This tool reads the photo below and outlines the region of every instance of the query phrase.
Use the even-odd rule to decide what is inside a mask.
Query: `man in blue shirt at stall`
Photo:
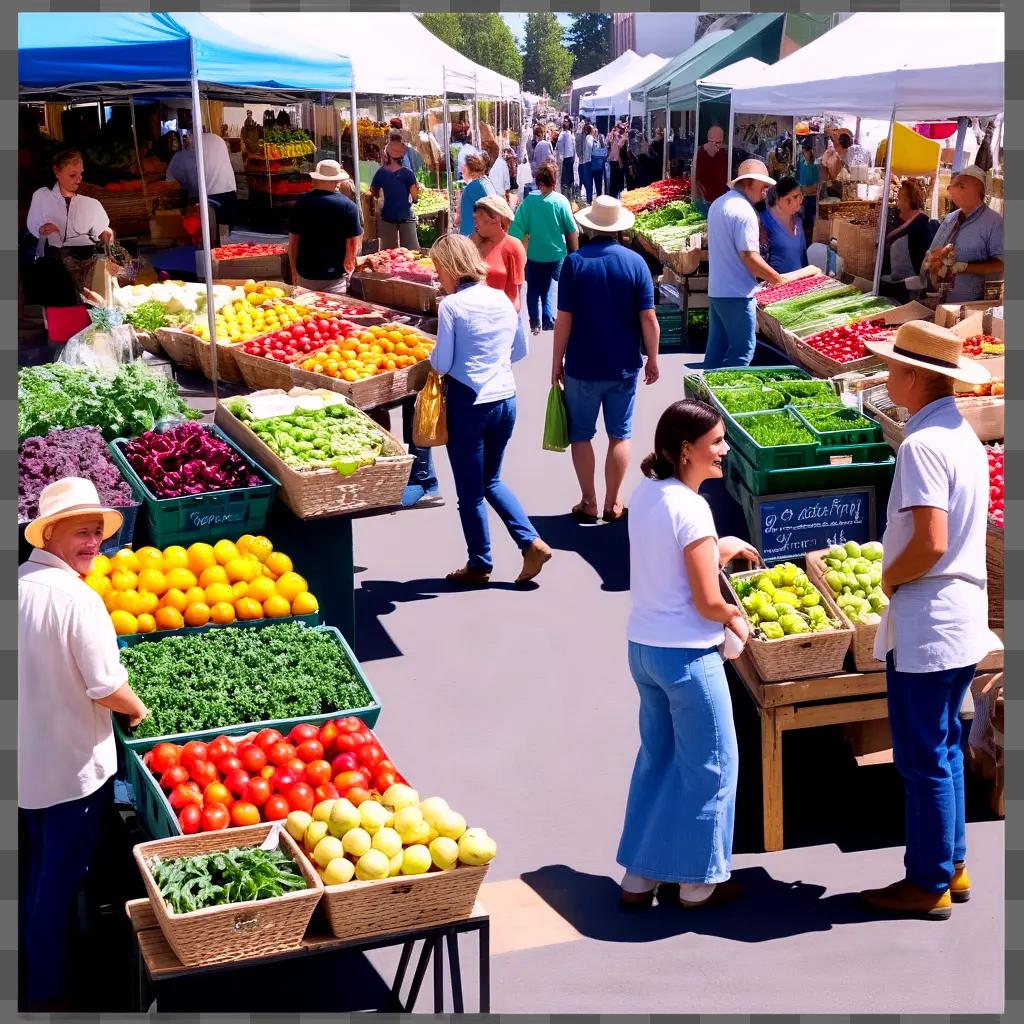
[[[554,330],[552,385],[563,386],[573,463],[581,490],[581,501],[571,510],[576,521],[594,523],[598,517],[593,444],[598,414],[602,409],[609,443],[605,466],[606,488],[603,517],[606,522],[614,522],[626,515],[619,494],[629,464],[631,428],[639,372],[646,352],[645,384],[653,384],[658,378],[659,325],[654,309],[653,279],[643,258],[620,243],[618,234],[631,228],[635,218],[614,196],[596,196],[593,205],[578,212],[574,218],[590,240],[566,258],[561,270],[558,288],[558,313]]]
[[[758,277],[775,287],[784,279],[760,256],[760,222],[754,205],[765,199],[769,188],[775,184],[762,160],[743,161],[728,191],[713,202],[708,213],[709,283],[709,334],[703,366],[705,370],[723,367],[750,365],[755,349],[755,293]]]

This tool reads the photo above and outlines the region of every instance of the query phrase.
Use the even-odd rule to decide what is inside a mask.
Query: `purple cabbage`
[[[18,510],[19,522],[25,522],[37,517],[39,493],[50,483],[69,476],[81,477],[91,480],[96,487],[101,501],[110,506],[121,507],[137,504],[135,497],[113,461],[100,431],[96,427],[85,426],[64,430],[54,430],[47,434],[26,439],[20,447],[18,461],[19,489]]]
[[[188,422],[165,433],[147,432],[124,444],[123,451],[126,459],[152,494],[161,499],[172,498],[261,485],[264,480],[252,471],[240,455],[223,440],[209,433],[198,423]]]

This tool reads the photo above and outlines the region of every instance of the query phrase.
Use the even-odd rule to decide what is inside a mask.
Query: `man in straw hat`
[[[602,409],[609,443],[605,464],[605,492],[602,518],[607,522],[619,521],[626,513],[619,496],[629,462],[632,421],[638,377],[646,353],[645,384],[653,384],[658,378],[659,325],[655,313],[652,275],[641,256],[620,244],[619,233],[632,227],[635,217],[613,196],[597,196],[592,205],[576,213],[574,218],[589,241],[563,263],[558,290],[558,312],[554,329],[552,385],[563,386],[573,463],[581,490],[581,500],[571,511],[578,522],[595,523],[598,517],[593,444],[598,414]]]
[[[349,180],[349,176],[336,160],[322,160],[310,175],[314,188],[296,201],[289,222],[289,256],[293,283],[313,291],[344,293],[362,244],[362,230],[359,207],[352,199],[338,191],[340,184]]]
[[[760,256],[760,222],[754,205],[764,201],[769,188],[776,183],[768,174],[765,164],[758,160],[747,160],[740,165],[737,177],[729,183],[729,190],[713,202],[708,214],[709,284],[709,333],[704,363],[704,369],[749,365],[755,352],[755,294],[758,277],[774,286],[782,283],[782,277]]]
[[[980,441],[958,411],[954,398],[954,380],[976,385],[990,379],[987,369],[962,354],[961,340],[955,333],[919,320],[901,326],[892,342],[866,342],[869,350],[885,359],[889,369],[888,388],[892,401],[910,412],[905,439],[899,448],[887,514],[882,584],[890,603],[878,628],[874,656],[886,662],[889,717],[895,762],[906,788],[906,877],[886,888],[862,892],[864,903],[886,913],[947,919],[952,902],[965,902],[971,894],[965,865],[966,843],[959,711],[977,663],[1000,643],[989,631],[986,583],[986,514],[989,496],[987,458]]]
[[[99,845],[104,814],[111,807],[117,760],[110,711],[125,714],[132,725],[138,724],[148,712],[127,682],[127,673],[119,661],[115,631],[102,599],[82,578],[90,572],[101,543],[121,529],[122,513],[101,504],[92,481],[67,477],[46,487],[40,495],[38,516],[24,528],[27,541],[36,549],[18,573],[19,631],[18,690],[18,795],[20,842],[19,889],[19,947],[22,953],[21,1010],[63,1009],[73,920],[79,892]]]

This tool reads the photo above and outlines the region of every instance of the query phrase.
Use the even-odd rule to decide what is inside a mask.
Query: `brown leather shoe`
[[[679,905],[684,909],[690,910],[721,905],[731,902],[741,895],[742,885],[737,881],[730,879],[721,883],[717,883],[711,894],[703,900],[694,902],[684,900],[679,896],[678,901]]]
[[[884,888],[862,891],[859,896],[862,903],[872,909],[896,915],[936,920],[945,920],[951,917],[951,897],[949,889],[939,893],[930,892],[917,886],[908,879],[904,879]]]
[[[490,575],[490,571],[472,569],[468,565],[447,574],[446,580],[451,583],[463,586],[484,586],[489,583]]]
[[[542,539],[536,538],[528,549],[524,552],[523,569],[515,581],[518,586],[532,580],[539,574],[545,563],[552,558],[552,550]]]

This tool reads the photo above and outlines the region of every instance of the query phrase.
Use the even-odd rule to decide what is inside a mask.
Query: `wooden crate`
[[[239,280],[244,281],[250,279],[269,282],[282,280],[290,276],[290,262],[287,252],[277,256],[255,256],[229,260],[212,259],[213,279],[219,283],[228,280]],[[196,254],[196,273],[200,281],[205,280],[204,256],[201,251]]]
[[[430,366],[429,360],[423,360],[410,367],[378,374],[364,380],[349,382],[322,374],[304,370],[299,365],[292,365],[290,369],[292,380],[298,386],[310,388],[325,388],[344,395],[359,409],[369,409],[407,398],[420,391],[426,381]]]

